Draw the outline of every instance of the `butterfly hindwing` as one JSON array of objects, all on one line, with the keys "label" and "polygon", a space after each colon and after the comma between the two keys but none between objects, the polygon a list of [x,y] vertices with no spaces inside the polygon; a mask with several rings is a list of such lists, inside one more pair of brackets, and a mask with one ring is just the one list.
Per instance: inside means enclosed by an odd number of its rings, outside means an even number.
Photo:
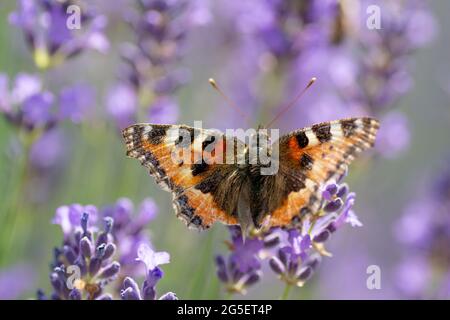
[{"label": "butterfly hindwing", "polygon": [[270,210],[270,225],[275,226],[293,226],[302,221],[306,217],[318,211],[321,201],[321,187],[328,181],[336,179],[344,173],[348,164],[361,152],[373,146],[376,133],[379,127],[379,121],[366,117],[364,118],[353,118],[321,123],[308,128],[295,131],[281,138],[279,142],[279,165],[278,180],[284,181],[285,195],[283,201],[277,204],[276,209]]},{"label": "butterfly hindwing", "polygon": [[[226,158],[227,139],[220,131],[199,129],[186,126],[141,124],[136,124],[123,130],[128,156],[138,159],[145,167],[149,168],[150,173],[163,188],[173,193],[173,203],[177,216],[186,222],[190,226],[201,229],[209,228],[216,220],[226,224],[237,224],[235,215],[238,194],[228,189],[239,190],[242,184],[236,177],[237,166]],[[232,147],[236,148],[232,154],[238,151],[239,140],[234,139]]]}]

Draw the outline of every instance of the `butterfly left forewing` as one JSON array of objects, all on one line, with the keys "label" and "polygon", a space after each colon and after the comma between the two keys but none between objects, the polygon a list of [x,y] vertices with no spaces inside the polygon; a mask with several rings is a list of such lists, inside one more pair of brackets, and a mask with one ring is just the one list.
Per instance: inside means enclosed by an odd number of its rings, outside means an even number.
[{"label": "butterfly left forewing", "polygon": [[[207,130],[185,126],[147,124],[143,123],[131,126],[123,130],[128,156],[137,159],[147,168],[158,184],[173,194],[173,203],[177,216],[186,222],[188,226],[199,229],[209,228],[216,220],[226,224],[236,224],[237,221],[233,211],[237,203],[236,193],[227,189],[236,190],[240,183],[235,179],[236,164],[225,160],[227,144],[224,134],[214,130]],[[238,148],[239,141],[235,140],[234,148]]]},{"label": "butterfly left forewing", "polygon": [[275,209],[270,211],[270,226],[292,226],[298,224],[307,216],[314,214],[319,208],[321,201],[321,188],[325,183],[342,175],[351,161],[361,152],[373,146],[379,123],[376,119],[365,117],[363,118],[353,118],[317,124],[309,128],[299,130],[282,137],[274,147],[279,148],[279,161],[280,167],[276,179],[284,181],[284,198]]}]

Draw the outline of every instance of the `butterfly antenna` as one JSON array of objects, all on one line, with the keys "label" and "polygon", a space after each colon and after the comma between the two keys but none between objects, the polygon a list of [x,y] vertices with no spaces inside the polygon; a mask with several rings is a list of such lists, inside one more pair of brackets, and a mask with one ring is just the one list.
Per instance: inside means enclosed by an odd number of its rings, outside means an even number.
[{"label": "butterfly antenna", "polygon": [[272,121],[270,121],[266,128],[268,128],[282,116],[280,115],[282,115],[294,106],[303,95],[313,84],[317,79],[318,78],[313,77],[309,82],[305,88],[293,99],[293,101],[288,104],[276,115]]},{"label": "butterfly antenna", "polygon": [[245,113],[242,109],[238,107],[236,103],[227,96],[218,85],[214,79],[210,77],[209,82],[214,89],[224,98],[228,106],[235,110],[236,111],[247,121],[249,120],[249,115]]}]

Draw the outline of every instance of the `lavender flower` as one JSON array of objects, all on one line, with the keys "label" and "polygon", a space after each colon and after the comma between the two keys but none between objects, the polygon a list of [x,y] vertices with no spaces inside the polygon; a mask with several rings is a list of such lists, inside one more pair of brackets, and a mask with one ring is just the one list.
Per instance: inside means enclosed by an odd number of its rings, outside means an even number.
[{"label": "lavender flower", "polygon": [[186,1],[163,2],[156,0],[138,1],[138,10],[129,10],[125,16],[136,37],[134,43],[125,43],[122,48],[122,58],[124,62],[121,72],[121,81],[113,87],[107,100],[109,114],[114,117],[118,126],[123,127],[142,118],[155,123],[163,122],[170,123],[176,121],[178,114],[178,105],[173,96],[176,90],[188,80],[188,71],[176,67],[176,63],[180,60],[184,53],[185,38],[190,24],[190,3]]},{"label": "lavender flower", "polygon": [[395,271],[396,285],[402,295],[407,298],[419,299],[433,298],[446,299],[450,298],[450,284],[448,280],[450,276],[450,255],[448,249],[450,242],[450,213],[449,209],[450,199],[450,172],[446,169],[439,171],[438,177],[422,194],[406,207],[403,215],[399,220],[394,230],[398,240],[402,245],[403,257]]},{"label": "lavender flower", "polygon": [[[57,65],[87,49],[94,49],[105,53],[109,46],[108,41],[104,35],[103,31],[106,25],[106,19],[104,16],[95,14],[92,8],[88,7],[87,2],[80,6],[80,2],[68,0],[63,1],[27,0],[19,0],[17,11],[10,14],[9,19],[11,24],[21,29],[29,47],[32,52],[34,61],[37,67],[41,69],[46,69]],[[73,27],[69,28],[69,21],[73,15]],[[69,8],[76,8],[77,12],[72,12]],[[79,17],[75,16],[79,13]]]},{"label": "lavender flower", "polygon": [[[106,285],[115,280],[120,271],[120,264],[113,257],[116,251],[116,246],[112,241],[111,233],[114,220],[111,218],[105,218],[103,222],[104,226],[100,228],[99,224],[94,224],[96,209],[92,207],[84,208],[77,205],[60,208],[57,213],[56,220],[61,224],[65,237],[63,247],[55,249],[54,258],[50,275],[50,281],[53,288],[52,299],[68,299],[72,300],[89,299],[103,299]],[[90,222],[90,216],[86,209],[94,213],[93,218],[94,222]]]},{"label": "lavender flower", "polygon": [[230,245],[231,253],[229,257],[220,256],[216,257],[217,274],[220,281],[224,283],[227,292],[245,294],[247,288],[259,281],[262,276],[261,268],[264,260],[269,260],[270,269],[284,282],[289,286],[293,285],[302,286],[312,275],[317,268],[321,260],[321,256],[332,256],[325,248],[324,243],[329,239],[331,235],[347,223],[353,226],[363,226],[352,209],[355,199],[355,194],[349,191],[347,184],[341,182],[345,174],[336,182],[330,182],[322,188],[322,204],[314,219],[305,220],[299,228],[284,230],[273,228],[266,231],[252,232],[250,239],[243,240],[239,227],[230,227],[232,241]]},{"label": "lavender flower", "polygon": [[[50,281],[54,291],[50,295],[50,299],[112,299],[120,296],[121,283],[129,283],[132,276],[139,276],[140,273],[136,271],[135,264],[130,262],[131,256],[136,260],[136,256],[147,265],[147,279],[144,285],[144,297],[148,298],[162,274],[157,265],[167,263],[169,258],[167,253],[154,253],[150,248],[150,243],[143,233],[143,228],[156,214],[156,205],[148,198],[141,203],[138,215],[133,215],[133,205],[129,199],[121,198],[115,204],[99,211],[96,207],[91,205],[85,206],[74,204],[58,208],[52,223],[61,225],[64,237],[63,246],[54,249],[54,258],[51,265]],[[40,290],[37,295],[41,300],[48,297]]]},{"label": "lavender flower", "polygon": [[[293,130],[303,125],[357,115],[372,115],[387,120],[390,127],[385,129],[386,137],[377,150],[385,157],[396,157],[408,146],[409,136],[408,122],[403,117],[386,115],[411,88],[410,65],[412,54],[418,49],[428,44],[436,32],[435,22],[425,2],[416,0],[397,3],[382,0],[376,1],[363,1],[355,12],[352,3],[333,0],[321,1],[264,1],[248,0],[238,5],[227,5],[237,30],[241,33],[249,36],[253,41],[241,41],[236,44],[252,54],[240,54],[238,62],[250,66],[257,65],[259,71],[253,71],[250,76],[245,76],[246,84],[239,86],[235,94],[238,98],[242,94],[249,95],[246,100],[251,105],[256,101],[264,101],[270,105],[283,107],[286,101],[278,101],[271,98],[276,96],[291,100],[312,77],[319,78],[314,88],[303,97],[303,103],[309,107],[293,109],[295,116],[280,118],[280,126],[285,130]],[[381,9],[381,30],[369,29],[366,25],[368,16],[366,10],[369,5],[378,5]],[[269,96],[260,95],[265,90],[254,90],[263,78],[272,82],[275,74],[278,92],[271,91]],[[401,133],[400,139],[393,138],[392,131]],[[249,43],[253,50],[248,50]]]},{"label": "lavender flower", "polygon": [[30,265],[23,264],[19,264],[0,270],[0,300],[18,299],[25,293],[30,290],[33,286],[33,284],[36,280],[36,275],[33,269]]},{"label": "lavender flower", "polygon": [[[156,300],[156,286],[163,276],[163,271],[157,266],[171,262],[170,261],[170,255],[166,252],[155,252],[147,244],[141,244],[138,249],[138,256],[137,260],[143,262],[146,268],[146,277],[141,290],[140,290],[138,285],[134,279],[130,277],[126,277],[123,282],[120,295],[123,300]],[[176,294],[169,292],[158,298],[161,300],[177,300]]]},{"label": "lavender flower", "polygon": [[[231,242],[229,246],[232,252],[228,258],[219,254],[215,260],[217,271],[217,275],[220,281],[224,283],[228,293],[238,293],[245,294],[248,287],[252,286],[259,281],[262,275],[261,268],[260,254],[265,247],[265,243],[264,239],[256,237],[244,241],[240,228],[233,226],[229,228],[231,236]],[[272,245],[274,241],[266,241],[268,246]],[[272,240],[270,234],[267,235],[268,240]]]}]

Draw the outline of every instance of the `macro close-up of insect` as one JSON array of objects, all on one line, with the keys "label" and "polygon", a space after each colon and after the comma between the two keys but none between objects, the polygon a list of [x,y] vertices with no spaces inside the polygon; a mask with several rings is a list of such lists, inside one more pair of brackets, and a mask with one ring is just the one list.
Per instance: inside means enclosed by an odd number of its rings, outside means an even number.
[{"label": "macro close-up of insect", "polygon": [[298,310],[298,300],[450,300],[450,169],[449,164],[450,108],[449,23],[444,14],[450,10],[450,4],[442,0],[242,0],[14,0],[0,3],[0,284],[0,300],[172,300],[172,304],[154,303],[152,309],[174,317],[232,317],[236,315],[278,317],[280,311]]}]

